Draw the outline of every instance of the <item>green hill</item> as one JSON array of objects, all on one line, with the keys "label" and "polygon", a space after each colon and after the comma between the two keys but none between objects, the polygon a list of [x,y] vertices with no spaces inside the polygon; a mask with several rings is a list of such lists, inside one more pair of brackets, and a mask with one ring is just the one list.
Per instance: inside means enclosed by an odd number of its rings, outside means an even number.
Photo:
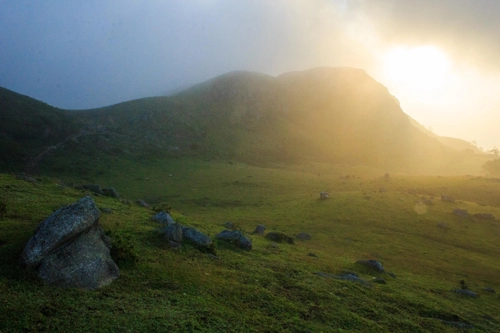
[{"label": "green hill", "polygon": [[417,129],[400,107],[397,99],[388,92],[386,88],[359,69],[325,67],[273,77],[253,72],[233,72],[210,80],[170,97],[155,97],[136,100],[94,110],[70,111],[55,109],[38,101],[1,89],[0,100],[3,128],[0,138],[0,154],[10,158],[2,158],[1,170],[27,168],[31,172],[81,173],[111,157],[143,159],[189,156],[207,159],[233,159],[257,165],[311,161],[331,163],[347,163],[371,166],[391,171],[425,174],[439,174],[479,173],[484,156],[465,153],[449,147],[440,140]]},{"label": "green hill", "polygon": [[[38,178],[0,173],[0,332],[284,332],[500,332],[499,274],[500,196],[497,179],[474,176],[436,176],[440,174],[478,173],[487,155],[464,152],[436,136],[421,130],[401,109],[395,97],[363,71],[349,68],[319,68],[275,77],[249,72],[234,72],[209,80],[172,96],[144,98],[97,109],[73,111],[61,110],[5,89],[0,89],[0,171],[28,171]],[[55,210],[90,194],[102,212],[99,223],[112,239],[112,255],[122,275],[110,285],[94,291],[56,288],[43,283],[35,274],[20,267],[19,255],[38,225]],[[159,210],[169,209],[176,222],[197,229],[215,239],[213,253],[207,254],[186,243],[180,250],[171,249],[152,217]],[[252,240],[252,251],[243,250],[215,237],[229,221]],[[295,239],[295,244],[279,243],[251,233],[258,224],[265,224],[267,232],[281,232]],[[96,194],[75,186],[90,183],[117,189],[121,199]],[[385,267],[384,273],[359,265],[357,260],[377,260]],[[366,283],[342,279],[347,273],[356,275]],[[311,240],[300,241],[295,238],[299,233],[309,233]],[[330,199],[319,200],[320,191],[330,192]],[[466,288],[479,297],[460,293]],[[460,139],[452,144],[462,147]]]}]

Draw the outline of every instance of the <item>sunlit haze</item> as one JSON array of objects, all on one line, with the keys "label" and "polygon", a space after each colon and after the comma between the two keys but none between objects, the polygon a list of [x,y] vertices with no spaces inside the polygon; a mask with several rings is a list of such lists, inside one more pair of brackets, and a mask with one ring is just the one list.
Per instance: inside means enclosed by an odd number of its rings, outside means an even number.
[{"label": "sunlit haze", "polygon": [[450,70],[451,64],[444,53],[437,48],[429,46],[423,46],[411,48],[400,46],[389,50],[384,54],[383,61],[383,81],[388,85],[418,99],[431,101],[448,88],[451,82],[453,73]]},{"label": "sunlit haze", "polygon": [[438,135],[456,137],[475,142],[485,150],[500,145],[500,134],[496,124],[500,123],[500,48],[499,38],[500,21],[495,18],[500,11],[500,2],[494,0],[466,1],[429,1],[391,0],[371,1],[327,0],[225,1],[221,0],[175,1],[109,1],[63,2],[50,0],[41,2],[0,0],[0,86],[13,90],[61,108],[76,109],[93,108],[147,96],[164,95],[233,70],[247,70],[276,75],[286,72],[324,66],[361,68],[385,86],[400,102],[403,111]]}]

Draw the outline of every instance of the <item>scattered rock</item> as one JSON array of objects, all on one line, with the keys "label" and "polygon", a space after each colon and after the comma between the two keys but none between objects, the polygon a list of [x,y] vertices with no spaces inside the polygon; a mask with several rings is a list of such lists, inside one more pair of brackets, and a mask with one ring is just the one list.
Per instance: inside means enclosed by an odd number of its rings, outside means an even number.
[{"label": "scattered rock", "polygon": [[320,200],[324,200],[329,198],[329,193],[327,192],[322,191],[321,193],[320,191]]},{"label": "scattered rock", "polygon": [[265,225],[261,224],[259,224],[252,233],[253,234],[260,235],[258,236],[263,236],[266,229]]},{"label": "scattered rock", "polygon": [[235,244],[239,247],[243,249],[248,251],[252,250],[252,243],[251,239],[244,235],[239,231],[235,230],[225,230],[221,232],[215,237],[218,239],[229,241]]},{"label": "scattered rock", "polygon": [[355,263],[360,264],[367,267],[379,272],[385,272],[385,271],[382,265],[379,261],[373,260],[360,260]]},{"label": "scattered rock", "polygon": [[311,239],[311,235],[307,233],[300,233],[296,235],[296,239],[302,241],[312,240]]},{"label": "scattered rock", "polygon": [[177,223],[171,223],[173,224],[168,224],[165,228],[160,231],[160,233],[164,233],[165,237],[171,246],[172,248],[176,249],[180,248],[182,244],[183,234],[182,225],[181,225]]},{"label": "scattered rock", "polygon": [[315,257],[317,258],[318,256],[314,253],[308,253],[308,256]]},{"label": "scattered rock", "polygon": [[494,289],[490,287],[487,287],[483,288],[483,291],[490,293],[496,293],[495,289]]},{"label": "scattered rock", "polygon": [[226,222],[222,225],[228,229],[232,229],[230,230],[234,229],[235,226],[233,222],[228,222],[230,221]]},{"label": "scattered rock", "polygon": [[75,203],[61,208],[55,212],[40,224],[36,232],[30,239],[22,252],[20,260],[22,265],[29,269],[37,269],[40,278],[50,284],[62,287],[70,287],[88,289],[95,289],[109,284],[119,276],[119,269],[110,256],[110,239],[105,235],[98,223],[100,212],[91,197],[87,196]]},{"label": "scattered rock", "polygon": [[103,188],[102,190],[104,194],[104,195],[115,198],[120,198],[119,194],[114,188],[110,187],[111,188]]},{"label": "scattered rock", "polygon": [[16,174],[16,179],[25,181],[35,183],[38,181],[35,178],[30,175],[23,172]]},{"label": "scattered rock", "polygon": [[182,237],[200,249],[212,249],[213,247],[212,239],[210,237],[194,228],[187,227],[183,226],[185,227],[182,227]]},{"label": "scattered rock", "polygon": [[479,295],[472,291],[467,289],[457,289],[452,291],[458,294],[460,294],[468,297],[475,298],[479,297]]},{"label": "scattered rock", "polygon": [[169,225],[172,224],[176,223],[175,221],[170,214],[164,211],[159,212],[159,213],[152,217],[152,220],[160,223]]},{"label": "scattered rock", "polygon": [[290,244],[294,244],[294,239],[291,237],[286,235],[286,234],[279,232],[270,232],[264,237],[267,239],[272,241],[282,243],[280,242],[285,242]]},{"label": "scattered rock", "polygon": [[442,222],[438,222],[437,225],[438,227],[444,229],[448,229],[448,225],[446,223]]},{"label": "scattered rock", "polygon": [[96,184],[84,184],[86,185],[82,185],[81,188],[88,190],[94,193],[104,195],[104,193],[100,185]]},{"label": "scattered rock", "polygon": [[475,218],[483,219],[486,219],[491,220],[496,218],[491,214],[483,213],[478,213],[473,215]]},{"label": "scattered rock", "polygon": [[137,200],[136,203],[140,206],[146,208],[150,208],[150,206],[146,201],[142,200]]},{"label": "scattered rock", "polygon": [[350,281],[360,283],[366,286],[371,287],[372,285],[366,281],[358,277],[356,273],[351,272],[347,272],[340,275],[326,274],[328,273],[321,272],[317,272],[316,275],[327,278],[337,279]]},{"label": "scattered rock", "polygon": [[386,283],[385,279],[384,279],[380,277],[377,277],[373,279],[373,282],[379,284],[386,284]]},{"label": "scattered rock", "polygon": [[441,201],[453,203],[455,202],[455,199],[449,196],[443,195],[441,195]]},{"label": "scattered rock", "polygon": [[464,217],[469,217],[469,214],[467,210],[463,209],[454,209],[452,213],[457,216]]}]

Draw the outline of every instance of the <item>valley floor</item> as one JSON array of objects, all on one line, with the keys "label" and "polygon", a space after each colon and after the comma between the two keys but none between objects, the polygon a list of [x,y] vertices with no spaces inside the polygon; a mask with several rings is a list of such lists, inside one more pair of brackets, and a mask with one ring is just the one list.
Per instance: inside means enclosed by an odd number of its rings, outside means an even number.
[{"label": "valley floor", "polygon": [[[385,175],[383,171],[360,167],[314,164],[261,168],[233,162],[208,162],[186,159],[135,163],[120,160],[119,169],[102,170],[83,179],[75,177],[39,177],[37,182],[30,182],[5,174],[0,175],[0,202],[6,205],[0,224],[0,332],[7,332],[270,332],[457,332],[500,332],[500,297],[491,290],[500,291],[500,222],[500,180],[468,176],[453,177]],[[122,276],[108,286],[95,291],[56,288],[43,284],[32,273],[22,270],[18,263],[19,254],[39,223],[61,206],[72,203],[86,195],[91,195],[101,209],[106,207],[113,213],[102,213],[100,223],[111,235],[122,255],[118,261]],[[224,229],[223,223],[231,221],[253,240],[253,251],[247,252],[222,241],[216,241],[216,258],[187,245],[175,252],[158,233],[159,224],[151,220],[156,210],[169,208],[177,222],[196,228],[212,237]],[[311,240],[290,244],[273,242],[251,233],[258,224],[265,224],[266,232],[277,231],[293,237],[302,232],[311,234]],[[73,184],[94,183],[117,189],[123,199],[110,198],[75,189]],[[367,259],[378,260],[390,274],[376,272],[355,263]],[[371,285],[330,278],[351,271]],[[472,298],[452,291],[465,285],[480,296]],[[467,217],[452,214],[455,209],[467,210]],[[329,200],[319,200],[320,191],[329,192]],[[136,200],[149,202],[151,209],[137,205]],[[454,202],[442,201],[441,195],[454,198]],[[386,283],[374,283],[379,277]],[[484,219],[486,213],[495,219]]]}]

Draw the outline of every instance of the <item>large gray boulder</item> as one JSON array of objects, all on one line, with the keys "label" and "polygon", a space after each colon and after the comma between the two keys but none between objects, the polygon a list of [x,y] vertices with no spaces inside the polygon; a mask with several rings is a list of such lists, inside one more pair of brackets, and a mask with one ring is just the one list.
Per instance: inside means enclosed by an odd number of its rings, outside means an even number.
[{"label": "large gray boulder", "polygon": [[30,238],[21,255],[21,264],[27,268],[38,270],[39,277],[49,284],[64,287],[71,287],[87,289],[95,289],[107,285],[119,276],[119,269],[110,256],[110,241],[98,224],[100,213],[92,198],[88,196],[73,204],[63,207],[55,212],[40,224],[34,235]]}]

